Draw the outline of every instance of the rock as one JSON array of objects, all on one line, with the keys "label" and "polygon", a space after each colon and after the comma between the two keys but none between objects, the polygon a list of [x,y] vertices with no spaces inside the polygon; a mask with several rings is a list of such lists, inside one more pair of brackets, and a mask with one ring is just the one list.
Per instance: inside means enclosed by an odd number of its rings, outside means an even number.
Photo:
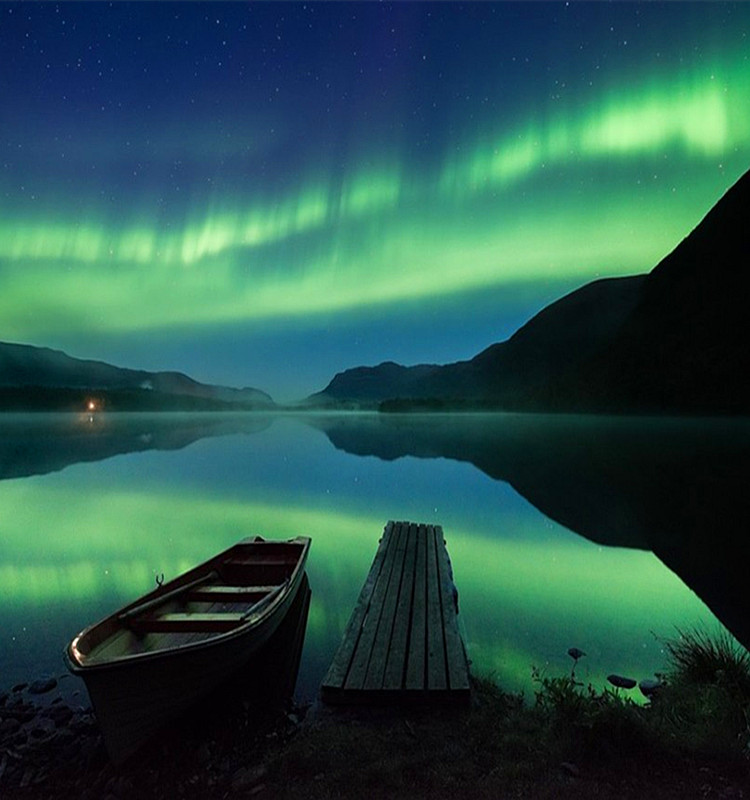
[{"label": "rock", "polygon": [[0,706],[4,706],[9,696],[10,695],[6,692],[0,692]]},{"label": "rock", "polygon": [[31,782],[34,776],[34,772],[32,768],[27,768],[24,773],[20,783],[20,788],[26,788]]},{"label": "rock", "polygon": [[17,693],[22,691],[26,688],[28,687],[28,683],[24,682],[23,683],[19,683],[13,686],[11,690],[12,693]]},{"label": "rock", "polygon": [[639,689],[643,695],[650,698],[660,690],[664,686],[663,682],[657,679],[642,679],[639,684]]},{"label": "rock", "polygon": [[6,717],[0,723],[0,740],[13,735],[20,729],[21,723],[15,717]]},{"label": "rock", "polygon": [[132,794],[133,786],[132,781],[124,776],[113,776],[106,782],[104,789],[106,795],[116,798],[124,798],[128,797]]},{"label": "rock", "polygon": [[633,679],[615,674],[611,674],[607,676],[607,681],[618,688],[631,689],[637,685],[637,681]]},{"label": "rock", "polygon": [[14,719],[23,724],[30,721],[35,718],[37,711],[34,706],[33,706],[21,702],[11,704],[3,711],[3,719]]},{"label": "rock", "polygon": [[57,727],[62,727],[68,723],[73,717],[73,711],[68,706],[62,705],[54,705],[42,711],[42,715],[52,720]]},{"label": "rock", "polygon": [[208,745],[204,740],[199,747],[196,753],[196,757],[198,765],[205,765],[210,761],[211,757],[211,753]]},{"label": "rock", "polygon": [[57,745],[61,748],[65,747],[69,745],[75,741],[75,736],[72,731],[67,728],[62,729],[57,731],[55,739]]},{"label": "rock", "polygon": [[28,741],[28,734],[22,727],[12,736],[10,740],[13,745],[18,748],[21,748],[27,745]]},{"label": "rock", "polygon": [[43,694],[48,692],[57,687],[57,679],[53,677],[34,681],[29,685],[28,690],[30,694]]},{"label": "rock", "polygon": [[560,765],[560,769],[565,773],[573,777],[580,777],[580,770],[577,765],[571,762],[562,762]]},{"label": "rock", "polygon": [[267,769],[263,764],[255,768],[240,768],[232,775],[232,790],[245,789],[256,786],[267,774]]},{"label": "rock", "polygon": [[55,733],[56,727],[55,723],[51,719],[44,717],[39,717],[34,722],[30,730],[31,737],[35,739],[42,739],[50,737],[51,735]]}]

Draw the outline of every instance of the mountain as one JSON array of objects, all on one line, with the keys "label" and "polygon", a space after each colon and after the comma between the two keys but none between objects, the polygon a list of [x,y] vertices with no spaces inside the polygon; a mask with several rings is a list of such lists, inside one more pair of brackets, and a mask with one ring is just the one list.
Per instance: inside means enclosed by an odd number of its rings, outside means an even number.
[{"label": "mountain", "polygon": [[73,358],[60,351],[26,345],[0,342],[0,408],[19,410],[28,409],[56,409],[80,407],[83,397],[93,391],[102,396],[98,400],[114,409],[123,410],[162,409],[213,410],[237,408],[266,409],[274,406],[273,400],[264,392],[250,388],[237,389],[200,383],[179,372],[154,372],[121,368],[103,362]]},{"label": "mountain", "polygon": [[747,413],[750,409],[750,325],[748,321],[750,287],[750,171],[725,193],[694,231],[650,272],[636,308],[610,343],[555,387],[570,402],[580,398],[582,385],[590,385],[592,398],[599,407],[620,406],[658,412],[665,411]]},{"label": "mountain", "polygon": [[483,407],[500,409],[632,413],[747,413],[750,409],[750,327],[746,322],[750,282],[750,226],[746,225],[750,206],[750,173],[746,173],[723,197],[689,236],[648,274],[593,281],[546,307],[507,340],[493,345],[469,360],[446,365],[401,366],[390,362],[374,367],[360,367],[337,374],[325,389],[307,400],[314,405],[364,404],[394,410],[424,407],[440,408]]}]

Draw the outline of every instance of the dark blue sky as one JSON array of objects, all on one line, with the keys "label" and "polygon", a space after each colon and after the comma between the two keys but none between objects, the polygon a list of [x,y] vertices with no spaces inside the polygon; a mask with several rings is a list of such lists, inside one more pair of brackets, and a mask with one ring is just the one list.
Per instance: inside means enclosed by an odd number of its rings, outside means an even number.
[{"label": "dark blue sky", "polygon": [[21,3],[0,5],[0,312],[4,339],[46,345],[128,366],[185,370],[200,380],[259,386],[284,399],[317,391],[340,368],[387,359],[440,362],[465,357],[506,336],[551,299],[595,277],[646,271],[674,246],[750,163],[750,7],[740,3],[138,3]]}]

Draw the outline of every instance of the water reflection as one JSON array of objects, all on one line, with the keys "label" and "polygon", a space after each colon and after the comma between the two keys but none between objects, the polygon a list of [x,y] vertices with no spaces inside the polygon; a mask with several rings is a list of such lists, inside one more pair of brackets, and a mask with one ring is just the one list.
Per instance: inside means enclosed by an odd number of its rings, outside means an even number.
[{"label": "water reflection", "polygon": [[358,420],[325,416],[311,420],[336,447],[361,456],[370,454],[386,460],[409,456],[466,460],[494,479],[507,482],[548,517],[594,542],[612,546],[648,549],[690,586],[744,645],[750,648],[750,602],[744,558],[750,513],[750,424],[749,420],[624,418],[523,415],[445,417],[372,415]]},{"label": "water reflection", "polygon": [[225,436],[240,433],[250,434],[265,430],[273,419],[267,415],[251,413],[219,414],[155,414],[141,413],[125,414],[85,413],[80,414],[40,413],[36,414],[0,414],[0,479],[24,477],[57,471],[72,464],[102,460],[120,454],[153,450],[177,450],[207,436]]},{"label": "water reflection", "polygon": [[[578,674],[597,683],[614,671],[645,677],[665,663],[661,644],[650,634],[671,635],[675,625],[716,624],[705,606],[663,562],[690,584],[742,641],[746,601],[739,573],[741,530],[748,516],[741,489],[747,475],[748,426],[744,423],[554,418],[523,416],[398,417],[366,415],[300,417],[241,415],[114,415],[91,423],[103,425],[98,445],[80,443],[86,432],[35,418],[36,432],[24,420],[15,429],[6,415],[0,475],[29,477],[0,481],[0,586],[0,690],[20,680],[60,671],[62,646],[76,631],[150,589],[156,574],[176,575],[249,534],[284,539],[304,534],[314,538],[308,566],[313,595],[297,693],[311,700],[336,649],[388,518],[443,524],[459,588],[466,635],[475,669],[494,673],[507,688],[528,688],[531,664],[559,673],[570,668],[567,648],[578,645],[590,655]],[[11,438],[22,448],[22,457],[12,458]]]}]

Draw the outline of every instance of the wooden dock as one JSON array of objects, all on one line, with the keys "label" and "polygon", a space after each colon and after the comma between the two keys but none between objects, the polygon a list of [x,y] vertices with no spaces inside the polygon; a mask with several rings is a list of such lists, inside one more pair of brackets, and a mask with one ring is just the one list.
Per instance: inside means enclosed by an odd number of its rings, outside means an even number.
[{"label": "wooden dock", "polygon": [[457,622],[457,594],[441,527],[407,522],[388,522],[374,560],[347,626],[342,642],[321,685],[321,697],[324,702],[335,704],[361,703],[388,704],[411,700],[468,702],[470,690],[468,664]]}]

